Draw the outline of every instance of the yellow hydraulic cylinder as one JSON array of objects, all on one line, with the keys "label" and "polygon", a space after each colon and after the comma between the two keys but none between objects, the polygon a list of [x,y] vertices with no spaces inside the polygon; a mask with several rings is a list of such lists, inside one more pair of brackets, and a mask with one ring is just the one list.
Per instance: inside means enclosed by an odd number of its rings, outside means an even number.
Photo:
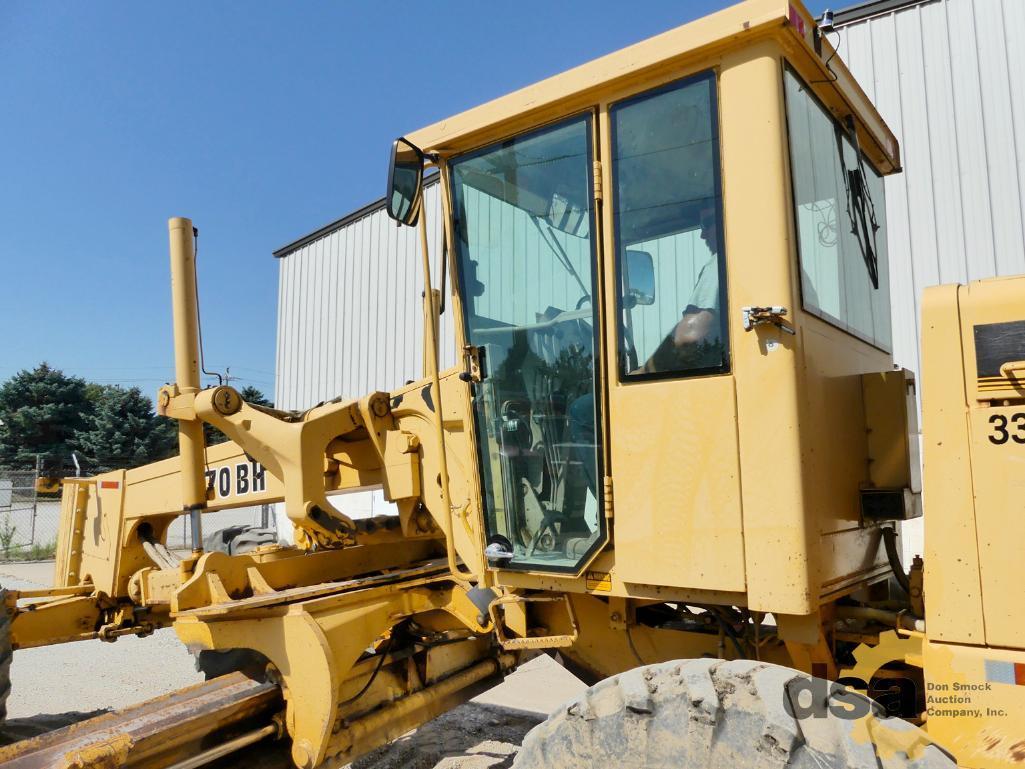
[{"label": "yellow hydraulic cylinder", "polygon": [[[191,219],[176,217],[168,221],[169,233],[176,385],[183,395],[194,395],[200,391],[199,332],[194,237],[194,231]],[[206,487],[204,469],[204,454],[205,446],[202,421],[194,419],[179,419],[178,427],[183,510],[191,514],[193,550],[200,550],[202,545],[200,514],[206,503]]]}]

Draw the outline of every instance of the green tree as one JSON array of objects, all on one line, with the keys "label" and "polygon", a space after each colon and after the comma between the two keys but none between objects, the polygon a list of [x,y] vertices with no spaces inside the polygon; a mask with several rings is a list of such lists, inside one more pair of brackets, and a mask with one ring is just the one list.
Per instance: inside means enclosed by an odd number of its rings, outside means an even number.
[{"label": "green tree", "polygon": [[241,397],[246,403],[269,407],[273,405],[264,395],[260,390],[252,386],[245,386],[240,392]]},{"label": "green tree", "polygon": [[115,385],[97,383],[93,382],[86,382],[85,387],[85,396],[94,407],[106,395],[108,391],[115,388]]},{"label": "green tree", "polygon": [[154,413],[152,401],[137,388],[105,387],[96,394],[96,406],[86,421],[86,426],[76,433],[76,444],[93,466],[91,471],[137,466],[168,457],[175,453],[177,431],[173,420],[158,416]]},{"label": "green tree", "polygon": [[67,461],[71,450],[76,447],[75,438],[77,432],[85,428],[93,406],[87,398],[85,381],[77,377],[71,377],[43,362],[32,371],[22,370],[0,386],[0,462],[13,466],[31,467],[39,454],[44,470],[58,474]]}]

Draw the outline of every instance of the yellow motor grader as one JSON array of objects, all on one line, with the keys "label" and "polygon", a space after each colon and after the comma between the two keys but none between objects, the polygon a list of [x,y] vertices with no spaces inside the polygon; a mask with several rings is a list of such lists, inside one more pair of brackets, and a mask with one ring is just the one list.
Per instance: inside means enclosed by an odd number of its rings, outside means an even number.
[{"label": "yellow motor grader", "polygon": [[[1025,760],[1025,621],[1016,561],[1025,530],[1019,479],[1025,456],[1025,278],[931,288],[922,305],[926,553],[906,570],[900,561],[900,525],[922,513],[915,381],[892,361],[885,176],[901,170],[897,141],[808,12],[795,0],[749,0],[405,136],[393,148],[385,205],[400,225],[418,226],[424,274],[425,379],[397,388],[290,413],[247,403],[229,386],[201,388],[193,225],[181,217],[169,221],[177,381],[159,391],[159,413],[179,421],[180,456],[131,470],[65,480],[55,588],[5,594],[12,648],[148,633],[169,625],[196,654],[217,655],[224,675],[153,701],[0,749],[4,767],[194,767],[276,742],[296,767],[340,766],[470,698],[535,653],[552,653],[593,686],[526,737],[516,767],[1013,767]],[[203,550],[203,514],[236,505],[280,502],[294,529],[294,545],[266,544],[234,554]],[[437,172],[460,365],[438,371],[439,292],[432,288],[423,189],[425,169]],[[395,514],[363,519],[346,514],[346,491],[380,487]],[[192,552],[168,550],[167,528],[183,514],[191,517]],[[203,424],[222,430],[231,442],[205,447]]]}]

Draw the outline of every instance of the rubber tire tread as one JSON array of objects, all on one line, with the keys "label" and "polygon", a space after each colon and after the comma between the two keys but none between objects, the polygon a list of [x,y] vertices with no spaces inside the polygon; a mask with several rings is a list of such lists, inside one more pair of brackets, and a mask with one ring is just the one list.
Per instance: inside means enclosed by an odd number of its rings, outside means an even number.
[{"label": "rubber tire tread", "polygon": [[[567,769],[629,767],[652,769],[757,769],[772,767],[815,769],[956,769],[955,760],[918,728],[901,719],[885,717],[877,704],[841,685],[817,679],[790,668],[747,660],[698,659],[673,661],[637,668],[600,681],[530,731],[513,763],[513,769]],[[866,719],[875,718],[874,735],[881,726],[888,736],[896,736],[900,748],[882,748],[864,736]],[[813,712],[796,719],[790,700]],[[861,718],[842,717],[853,708]]]},{"label": "rubber tire tread", "polygon": [[237,555],[247,553],[264,544],[277,544],[277,534],[273,528],[263,528],[251,525],[237,525],[217,530],[204,537],[204,550],[222,552],[231,555]]},{"label": "rubber tire tread", "polygon": [[[205,681],[236,671],[242,671],[257,678],[263,673],[266,663],[265,659],[260,654],[248,649],[240,648],[224,650],[201,650],[196,654],[195,665],[197,671],[203,673]],[[221,551],[231,555],[240,555],[251,551],[262,545],[275,543],[277,539],[275,530],[245,525],[239,525],[216,531],[204,538],[205,549]]]},{"label": "rubber tire tread", "polygon": [[7,701],[11,692],[11,664],[13,656],[13,650],[11,640],[11,615],[6,606],[6,590],[0,589],[0,601],[4,601],[0,610],[0,724],[7,720]]}]

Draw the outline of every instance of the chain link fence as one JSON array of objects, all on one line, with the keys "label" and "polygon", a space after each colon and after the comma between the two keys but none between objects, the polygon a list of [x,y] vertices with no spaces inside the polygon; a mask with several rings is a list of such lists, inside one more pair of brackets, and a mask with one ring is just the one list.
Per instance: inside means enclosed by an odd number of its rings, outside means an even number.
[{"label": "chain link fence", "polygon": [[55,549],[60,519],[60,497],[52,495],[40,495],[36,490],[36,483],[39,473],[37,469],[0,469],[0,561],[19,560],[42,560],[52,557]]},{"label": "chain link fence", "polygon": [[[54,556],[60,523],[61,501],[59,494],[38,494],[36,482],[41,473],[35,469],[12,469],[0,467],[0,562],[27,560],[46,560]],[[202,521],[204,537],[218,530],[243,525],[275,528],[273,505],[257,505],[203,514]],[[168,529],[167,546],[172,549],[183,550],[191,548],[191,527],[188,515],[181,515]]]}]

